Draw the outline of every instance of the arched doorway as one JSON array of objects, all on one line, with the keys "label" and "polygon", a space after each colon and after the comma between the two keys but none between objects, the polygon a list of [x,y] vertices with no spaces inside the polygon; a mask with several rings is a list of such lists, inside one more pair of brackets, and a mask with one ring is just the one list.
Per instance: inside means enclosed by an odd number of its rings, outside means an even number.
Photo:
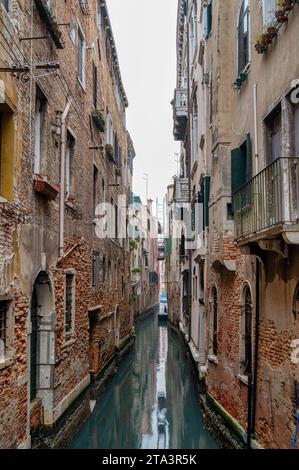
[{"label": "arched doorway", "polygon": [[40,272],[35,281],[32,292],[30,318],[31,322],[30,345],[30,399],[32,401],[39,397],[42,401],[45,411],[51,410],[53,405],[54,383],[55,351],[55,324],[56,320],[52,288],[50,278],[46,272]]}]

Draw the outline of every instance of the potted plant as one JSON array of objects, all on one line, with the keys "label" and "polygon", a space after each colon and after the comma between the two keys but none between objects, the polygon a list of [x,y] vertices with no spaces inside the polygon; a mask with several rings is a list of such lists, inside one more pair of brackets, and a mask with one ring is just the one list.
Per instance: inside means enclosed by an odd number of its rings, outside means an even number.
[{"label": "potted plant", "polygon": [[130,246],[132,249],[137,250],[138,248],[138,244],[137,240],[133,239],[131,240],[130,241]]},{"label": "potted plant", "polygon": [[112,145],[110,144],[106,144],[105,151],[106,149],[106,155],[109,160],[113,162],[114,162],[114,149]]},{"label": "potted plant", "polygon": [[93,109],[91,115],[94,123],[98,130],[102,132],[105,132],[106,125],[105,118],[102,112],[96,109],[94,111]]},{"label": "potted plant", "polygon": [[121,168],[119,167],[115,169],[115,174],[117,177],[121,177]]}]

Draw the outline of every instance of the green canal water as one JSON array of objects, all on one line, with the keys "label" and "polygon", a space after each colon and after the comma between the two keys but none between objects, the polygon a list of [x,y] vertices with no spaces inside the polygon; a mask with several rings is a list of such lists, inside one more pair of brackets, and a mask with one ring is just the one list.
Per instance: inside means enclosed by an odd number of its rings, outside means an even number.
[{"label": "green canal water", "polygon": [[135,351],[126,357],[117,373],[107,387],[103,395],[96,405],[90,417],[79,431],[71,446],[77,449],[218,449],[218,444],[205,428],[203,417],[200,407],[196,387],[189,364],[185,356],[185,350],[178,338],[166,325],[159,325],[157,319],[154,315],[143,320],[139,321],[136,327],[136,340]]}]

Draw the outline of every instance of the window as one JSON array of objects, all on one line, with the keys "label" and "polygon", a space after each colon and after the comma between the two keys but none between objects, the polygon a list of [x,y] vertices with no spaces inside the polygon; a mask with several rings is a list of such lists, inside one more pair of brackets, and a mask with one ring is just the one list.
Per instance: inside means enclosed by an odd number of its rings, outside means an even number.
[{"label": "window", "polygon": [[80,25],[78,25],[78,77],[80,82],[83,87],[85,87],[85,50],[86,52],[85,36],[83,31]]},{"label": "window", "polygon": [[76,26],[73,20],[74,19],[71,19],[70,26],[70,38],[73,44],[75,44],[76,40]]},{"label": "window", "polygon": [[280,106],[272,112],[265,120],[266,144],[266,163],[269,164],[281,157],[282,153],[282,133],[281,110]]},{"label": "window", "polygon": [[68,130],[67,135],[67,140],[66,161],[66,198],[68,199],[69,197],[74,195],[74,154],[75,140],[71,133]]},{"label": "window", "polygon": [[218,294],[215,285],[212,289],[212,296],[211,309],[212,313],[211,318],[211,352],[214,357],[217,357],[218,351]]},{"label": "window", "polygon": [[34,158],[34,174],[40,174],[41,171],[42,155],[45,151],[45,141],[46,143],[45,132],[46,106],[47,102],[46,99],[42,93],[38,88],[36,94],[35,119],[35,135]]},{"label": "window", "polygon": [[231,152],[231,173],[232,195],[252,178],[252,146],[251,137],[249,133],[246,140],[239,148],[235,149]]},{"label": "window", "polygon": [[193,163],[198,161],[199,157],[198,150],[199,152],[199,134],[198,115],[197,96],[196,94],[194,99],[193,106],[193,155]]},{"label": "window", "polygon": [[99,288],[100,276],[100,255],[98,251],[93,251],[92,256],[92,288],[95,293],[97,292]]},{"label": "window", "polygon": [[73,332],[75,304],[75,277],[74,273],[66,273],[65,278],[65,333],[70,334]]},{"label": "window", "polygon": [[242,375],[250,375],[252,372],[252,301],[251,292],[249,286],[246,286],[243,293],[243,308],[241,326],[241,360],[240,371]]},{"label": "window", "polygon": [[98,82],[98,67],[93,62],[93,103],[94,109],[97,109],[98,105],[98,96],[97,92]]},{"label": "window", "polygon": [[239,17],[238,26],[238,75],[242,72],[249,63],[249,55],[250,51],[249,44],[249,0],[243,0],[241,6]]},{"label": "window", "polygon": [[7,322],[8,302],[6,301],[0,301],[0,361],[5,359],[6,348],[7,344]]},{"label": "window", "polygon": [[11,0],[2,0],[2,4],[3,4],[6,11],[8,12],[9,10],[9,1]]},{"label": "window", "polygon": [[0,196],[8,200],[13,200],[14,180],[14,131],[15,133],[14,124],[14,114],[5,104],[1,104],[0,107]]},{"label": "window", "polygon": [[204,37],[207,39],[209,36],[212,30],[212,0],[208,0],[205,6],[204,7]]},{"label": "window", "polygon": [[13,346],[13,333],[14,329],[13,320],[12,300],[0,300],[0,363],[8,361],[12,359],[14,353]]},{"label": "window", "polygon": [[264,27],[266,27],[270,24],[274,22],[276,19],[275,12],[277,8],[277,0],[263,0],[263,21]]},{"label": "window", "polygon": [[98,175],[99,173],[98,169],[95,164],[93,167],[93,214],[94,216],[96,212],[96,208],[99,203],[99,179]]},{"label": "window", "polygon": [[108,110],[106,110],[106,138],[107,144],[113,145],[114,144],[113,139],[113,126],[110,114]]},{"label": "window", "polygon": [[122,297],[124,300],[125,296],[125,284],[124,275],[121,276],[122,293]]}]

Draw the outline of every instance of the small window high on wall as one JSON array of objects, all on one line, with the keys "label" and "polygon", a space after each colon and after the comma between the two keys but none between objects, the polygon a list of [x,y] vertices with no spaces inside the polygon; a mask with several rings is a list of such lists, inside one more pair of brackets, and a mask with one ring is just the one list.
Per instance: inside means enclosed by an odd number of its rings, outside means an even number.
[{"label": "small window high on wall", "polygon": [[250,28],[249,20],[250,16],[249,15],[249,0],[243,0],[241,4],[238,23],[238,74],[243,71],[249,62],[250,47],[249,32],[249,26]]},{"label": "small window high on wall", "polygon": [[278,0],[263,0],[263,24],[265,28],[276,20],[275,11],[277,10],[278,4]]},{"label": "small window high on wall", "polygon": [[34,174],[40,174],[42,169],[42,158],[46,151],[46,121],[47,105],[47,101],[45,97],[38,87],[36,91],[35,116],[35,132],[34,155]]}]

